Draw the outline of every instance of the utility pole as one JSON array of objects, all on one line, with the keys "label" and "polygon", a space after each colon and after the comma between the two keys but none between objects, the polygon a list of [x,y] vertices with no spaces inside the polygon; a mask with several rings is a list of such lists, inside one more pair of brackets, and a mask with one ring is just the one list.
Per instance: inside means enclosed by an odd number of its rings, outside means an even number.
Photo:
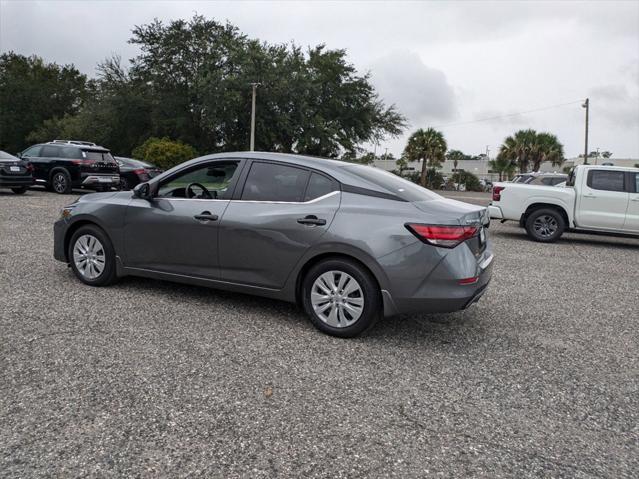
[{"label": "utility pole", "polygon": [[261,83],[251,83],[252,89],[252,103],[251,120],[250,143],[250,151],[254,151],[255,141],[255,122],[256,100],[256,92],[257,88]]},{"label": "utility pole", "polygon": [[387,159],[388,148],[385,148],[384,160],[388,160]]},{"label": "utility pole", "polygon": [[588,140],[589,118],[589,98],[586,98],[585,102],[581,106],[586,109],[585,124],[585,140],[584,161],[584,165],[588,165]]}]

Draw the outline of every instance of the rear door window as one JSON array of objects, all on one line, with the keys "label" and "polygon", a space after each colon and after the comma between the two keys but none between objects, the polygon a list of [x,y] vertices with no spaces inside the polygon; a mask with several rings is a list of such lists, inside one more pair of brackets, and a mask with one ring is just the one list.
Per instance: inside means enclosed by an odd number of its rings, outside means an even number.
[{"label": "rear door window", "polygon": [[336,182],[323,175],[313,172],[311,175],[304,199],[304,201],[310,201],[328,194],[337,189]]},{"label": "rear door window", "polygon": [[623,171],[589,170],[587,178],[587,185],[592,189],[609,191],[624,192],[624,177],[625,175]]},{"label": "rear door window", "polygon": [[43,145],[41,151],[40,156],[50,158],[58,157],[60,154],[60,148],[56,146],[50,145]]},{"label": "rear door window", "polygon": [[258,162],[254,162],[252,165],[244,186],[241,198],[242,200],[259,201],[302,202],[310,174],[310,171],[300,168],[278,164]]},{"label": "rear door window", "polygon": [[71,159],[82,159],[81,150],[77,148],[71,147],[62,147],[61,150],[60,155],[62,158]]}]

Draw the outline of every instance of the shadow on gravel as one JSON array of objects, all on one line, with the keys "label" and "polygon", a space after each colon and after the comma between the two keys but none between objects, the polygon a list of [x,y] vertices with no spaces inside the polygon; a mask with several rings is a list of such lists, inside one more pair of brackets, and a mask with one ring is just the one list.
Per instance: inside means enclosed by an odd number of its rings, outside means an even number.
[{"label": "shadow on gravel", "polygon": [[[199,286],[187,285],[160,280],[128,276],[120,279],[112,288],[134,290],[141,293],[177,296],[186,303],[196,303],[214,308],[223,302],[225,308],[232,310],[248,309],[254,313],[268,313],[277,315],[278,319],[303,323],[310,331],[315,329],[301,307],[288,302],[239,293],[223,291]],[[468,310],[445,314],[432,314],[401,316],[381,319],[358,339],[363,341],[396,339],[402,343],[418,342],[422,345],[426,342],[437,344],[449,344],[460,341],[460,332],[470,327],[476,330],[476,308],[472,306]]]},{"label": "shadow on gravel", "polygon": [[[594,234],[590,233],[584,233],[568,232],[568,236],[564,236],[557,241],[557,244],[568,244],[590,246],[627,250],[635,250],[639,248],[639,238],[619,235],[605,235],[600,233]],[[527,242],[534,244],[534,241],[527,237],[525,232],[519,233],[507,231],[493,231],[491,234]],[[621,240],[626,242],[619,242],[613,240]],[[588,237],[582,236],[587,234]]]}]

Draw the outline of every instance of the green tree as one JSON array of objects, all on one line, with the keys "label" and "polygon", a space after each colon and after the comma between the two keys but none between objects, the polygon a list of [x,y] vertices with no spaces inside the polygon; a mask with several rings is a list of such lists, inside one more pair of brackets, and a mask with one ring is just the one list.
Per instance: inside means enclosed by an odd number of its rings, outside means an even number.
[{"label": "green tree", "polygon": [[513,163],[513,161],[505,157],[504,155],[498,154],[497,158],[489,161],[489,165],[491,170],[499,174],[499,182],[505,179],[509,179],[513,175],[517,168],[516,164]]},{"label": "green tree", "polygon": [[445,158],[447,147],[446,141],[442,133],[432,128],[416,130],[409,138],[403,154],[407,161],[422,161],[422,167],[420,181],[421,186],[426,187],[428,178],[427,171],[428,168],[440,168]]},{"label": "green tree", "polygon": [[[55,63],[45,63],[42,58],[35,56],[28,57],[11,52],[0,55],[0,148],[15,153],[28,146],[27,137],[29,133],[38,128],[47,120],[58,118],[77,113],[89,94],[90,81],[72,65],[61,66]],[[55,139],[49,136],[48,140]]]},{"label": "green tree", "polygon": [[532,164],[533,171],[537,171],[543,161],[549,161],[558,166],[562,164],[564,160],[563,146],[558,140],[556,136],[545,132],[539,133],[531,129],[517,131],[514,135],[506,137],[500,148],[498,155],[504,159],[509,160],[518,166],[520,172],[526,172]]},{"label": "green tree", "polygon": [[460,171],[452,174],[452,182],[459,184],[464,184],[467,191],[483,191],[483,188],[477,176],[469,172],[464,171]]},{"label": "green tree", "polygon": [[168,169],[187,161],[197,156],[197,151],[191,146],[179,141],[174,141],[167,138],[158,138],[152,137],[145,141],[144,143],[133,150],[132,155],[136,158],[152,163],[164,169]]},{"label": "green tree", "polygon": [[194,145],[203,151],[246,150],[249,142],[251,99],[250,83],[259,81],[256,122],[256,149],[310,154],[337,157],[344,151],[354,152],[360,144],[400,134],[406,121],[394,108],[385,106],[378,97],[370,83],[368,75],[358,75],[354,66],[348,62],[345,50],[328,50],[322,44],[305,52],[295,45],[272,45],[249,39],[228,23],[224,25],[197,15],[188,21],[178,20],[165,24],[158,20],[135,28],[130,42],[139,46],[141,54],[134,59],[131,76],[148,86],[154,100],[151,114],[153,135],[176,138]]}]

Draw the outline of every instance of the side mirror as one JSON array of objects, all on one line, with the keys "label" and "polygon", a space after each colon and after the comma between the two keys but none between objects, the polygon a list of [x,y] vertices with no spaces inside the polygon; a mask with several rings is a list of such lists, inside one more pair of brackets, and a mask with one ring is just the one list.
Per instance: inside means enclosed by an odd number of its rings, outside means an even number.
[{"label": "side mirror", "polygon": [[149,183],[140,183],[134,187],[133,192],[134,196],[138,198],[143,199],[149,200],[152,198],[151,189]]},{"label": "side mirror", "polygon": [[23,157],[22,152],[20,152],[15,155],[18,158],[22,159]]}]

